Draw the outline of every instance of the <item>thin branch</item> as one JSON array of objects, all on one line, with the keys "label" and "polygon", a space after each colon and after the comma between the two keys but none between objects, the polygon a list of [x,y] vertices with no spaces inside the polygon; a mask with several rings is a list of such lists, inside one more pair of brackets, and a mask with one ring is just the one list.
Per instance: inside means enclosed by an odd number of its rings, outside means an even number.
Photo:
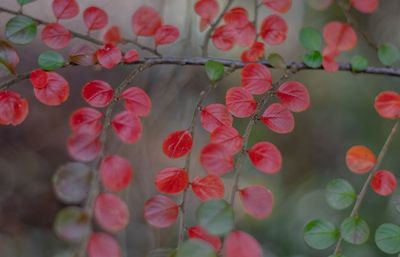
[{"label": "thin branch", "polygon": [[[193,140],[194,140],[196,124],[197,119],[202,107],[204,101],[215,87],[218,86],[216,82],[210,84],[206,90],[204,90],[200,93],[200,97],[194,111],[192,116],[190,125],[188,130],[191,135]],[[186,214],[186,205],[188,196],[188,192],[189,186],[185,188],[182,197],[182,201],[180,205],[181,215],[179,224],[178,241],[178,248],[180,247],[184,239],[184,233],[186,229],[185,212]],[[192,151],[190,151],[186,157],[185,162],[185,166],[184,168],[189,175],[190,171],[191,157]],[[224,75],[220,80],[220,81],[236,70],[231,67],[226,71]]]},{"label": "thin branch", "polygon": [[375,50],[378,50],[378,48],[375,43],[373,43],[366,33],[361,29],[357,21],[351,14],[351,4],[346,1],[341,0],[337,0],[337,3],[338,5],[342,10],[348,23],[354,27],[361,35],[369,46]]},{"label": "thin branch", "polygon": [[[15,11],[7,8],[1,7],[0,8],[0,12],[2,12],[14,15],[22,15],[31,19],[40,25],[47,25],[51,23],[31,16],[23,13],[19,11]],[[79,38],[97,45],[104,45],[104,42],[95,38],[92,37],[87,34],[83,34],[75,31],[70,31],[73,37]],[[153,54],[157,56],[161,56],[162,55],[155,50],[130,39],[123,38],[122,41],[123,44],[127,44],[130,43],[135,45],[143,50]]]},{"label": "thin branch", "polygon": [[[110,128],[113,111],[123,91],[128,85],[132,83],[133,79],[141,72],[152,65],[145,63],[140,65],[130,72],[122,82],[116,89],[111,102],[108,106],[105,112],[103,122],[102,121],[103,127],[100,136],[100,140],[102,147],[98,157],[94,162],[94,170],[89,192],[84,207],[85,210],[88,215],[89,219],[92,219],[93,213],[93,208],[94,202],[100,190],[100,183],[98,174],[97,170],[99,169],[100,161],[104,158],[106,147],[105,147],[107,139],[108,129]],[[82,244],[81,249],[80,256],[84,256],[84,252],[87,244],[87,239]]]},{"label": "thin branch", "polygon": [[278,81],[273,84],[273,88],[264,94],[261,98],[255,112],[250,119],[246,127],[245,131],[243,135],[243,145],[238,157],[236,163],[234,171],[233,185],[231,189],[230,199],[230,203],[233,209],[234,206],[236,193],[239,189],[239,182],[241,169],[247,154],[248,143],[253,129],[256,123],[263,111],[269,99],[271,92],[284,81],[288,79],[290,75],[297,71],[286,70],[282,77]]},{"label": "thin branch", "polygon": [[[192,116],[191,122],[188,130],[192,137],[192,139],[194,139],[196,123],[196,121],[202,107],[204,101],[213,89],[213,85],[212,84],[205,90],[203,90],[200,94],[200,99],[199,99]],[[188,192],[189,186],[187,186],[184,191],[182,197],[182,201],[180,205],[181,217],[180,217],[178,237],[178,248],[180,247],[183,242],[184,238],[184,234],[186,229],[186,220],[185,222],[186,205],[188,196]],[[191,150],[187,155],[185,160],[185,164],[184,168],[188,174],[188,177],[190,172],[191,154]]]},{"label": "thin branch", "polygon": [[[169,65],[192,66],[204,66],[208,60],[212,60],[217,61],[223,64],[227,67],[231,67],[236,69],[243,68],[247,63],[238,60],[218,58],[213,58],[195,57],[191,58],[179,57],[147,57],[129,65],[134,65],[146,63],[150,64],[151,66],[160,65]],[[396,67],[382,67],[370,66],[362,71],[357,72],[353,72],[351,64],[347,63],[339,63],[339,71],[350,72],[357,74],[364,74],[383,75],[387,76],[400,77],[400,68]],[[319,70],[324,70],[323,67],[313,68],[309,67],[303,62],[297,62],[295,61],[287,63],[287,70],[303,71],[308,70],[312,71]],[[12,85],[22,81],[28,79],[30,72],[28,73],[22,73],[11,79],[0,84],[0,91],[6,89]],[[262,61],[258,63],[265,65],[270,68],[275,69],[268,61]],[[128,64],[120,64],[122,65],[126,65]]]},{"label": "thin branch", "polygon": [[[400,120],[398,120],[393,127],[384,144],[378,156],[376,165],[374,167],[369,173],[368,177],[363,185],[361,190],[357,197],[357,199],[351,212],[351,213],[350,217],[354,217],[358,216],[358,213],[361,206],[365,197],[368,187],[372,178],[375,173],[379,170],[383,160],[392,142],[395,135],[399,128],[400,124]],[[343,239],[344,238],[340,237],[336,245],[334,253],[336,255],[340,253]]]},{"label": "thin branch", "polygon": [[203,57],[207,57],[208,55],[208,50],[209,42],[211,35],[220,22],[223,18],[224,15],[232,4],[233,4],[234,0],[228,0],[224,8],[215,21],[210,26],[205,35],[202,46],[202,55]]}]

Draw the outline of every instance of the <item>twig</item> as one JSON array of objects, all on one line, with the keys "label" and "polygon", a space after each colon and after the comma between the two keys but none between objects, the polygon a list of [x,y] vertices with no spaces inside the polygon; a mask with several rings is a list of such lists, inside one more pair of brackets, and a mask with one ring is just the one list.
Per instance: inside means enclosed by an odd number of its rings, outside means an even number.
[{"label": "twig", "polygon": [[[105,112],[103,122],[102,121],[103,126],[100,137],[100,142],[102,143],[102,147],[98,157],[94,162],[93,166],[95,171],[92,178],[90,188],[87,199],[85,203],[84,208],[89,218],[92,219],[93,213],[93,207],[95,199],[98,194],[100,190],[100,185],[99,176],[97,171],[99,167],[101,161],[104,157],[105,153],[105,146],[107,139],[107,135],[109,127],[110,129],[113,111],[124,89],[130,84],[131,84],[136,75],[152,65],[145,63],[140,65],[130,72],[120,85],[116,88],[111,102],[108,106]],[[83,241],[81,249],[80,256],[84,256],[84,252],[87,244],[87,240]]]},{"label": "twig", "polygon": [[296,73],[296,70],[286,70],[282,77],[278,81],[273,84],[273,88],[267,92],[262,96],[255,112],[250,119],[246,127],[245,131],[243,135],[243,145],[236,162],[235,168],[234,170],[233,185],[231,189],[230,202],[232,209],[234,206],[235,198],[236,194],[239,189],[239,181],[241,168],[247,154],[248,142],[250,138],[253,129],[256,123],[263,111],[267,103],[271,93],[271,90],[273,91],[275,87],[279,86],[282,82],[288,79],[290,74]]},{"label": "twig", "polygon": [[207,57],[208,55],[208,47],[210,38],[212,33],[223,18],[224,15],[232,4],[233,4],[234,1],[232,0],[228,0],[224,8],[215,21],[210,26],[205,35],[202,46],[202,55],[203,57]]},{"label": "twig", "polygon": [[[217,86],[217,82],[212,82],[208,87],[208,88],[200,93],[200,97],[194,111],[192,116],[190,125],[188,130],[191,135],[193,140],[194,140],[195,131],[197,118],[201,110],[204,101],[214,88]],[[189,186],[185,188],[182,197],[182,201],[180,205],[181,215],[179,224],[178,241],[178,248],[180,247],[184,239],[184,233],[186,229],[185,212],[186,214],[186,205],[188,196],[188,192]],[[185,162],[185,166],[184,168],[189,175],[190,171],[191,157],[192,151],[190,151],[186,157]],[[224,75],[220,80],[220,81],[232,73],[236,69],[232,67],[226,71]]]},{"label": "twig", "polygon": [[[193,66],[204,66],[208,60],[212,60],[217,61],[223,64],[227,67],[231,67],[237,69],[242,68],[247,64],[243,62],[238,60],[218,58],[213,58],[195,57],[191,58],[179,57],[147,57],[128,65],[134,65],[146,63],[150,64],[151,66],[160,65],[177,65],[186,66],[184,65]],[[400,68],[392,67],[380,67],[370,66],[365,69],[354,74],[366,74],[383,75],[396,77],[400,77]],[[30,71],[26,73],[22,73],[13,78],[2,83],[0,83],[0,91],[6,89],[12,85],[22,81],[29,78]],[[311,70],[323,70],[323,67],[312,68],[307,66],[305,63],[293,61],[286,64],[288,70],[294,69],[298,71]],[[351,64],[347,63],[339,63],[339,71],[351,72],[354,73],[352,69]],[[258,62],[270,68],[276,69],[267,61]],[[120,65],[126,65],[125,63]]]},{"label": "twig", "polygon": [[[384,144],[378,156],[377,161],[377,162],[374,167],[369,173],[368,177],[363,185],[361,190],[357,197],[357,199],[351,212],[351,213],[350,217],[354,217],[358,216],[358,213],[366,194],[368,187],[373,176],[380,167],[385,156],[391,143],[393,142],[393,139],[400,126],[400,120],[398,120],[393,127]],[[336,255],[340,253],[342,244],[343,238],[340,236],[337,242],[334,253]]]},{"label": "twig", "polygon": [[[9,8],[0,7],[0,12],[3,12],[8,13],[14,15],[22,15],[31,19],[40,25],[48,25],[50,22],[45,21],[31,16],[20,12],[8,9]],[[75,31],[70,31],[73,37],[79,38],[97,45],[102,45],[105,43],[102,41],[92,37],[87,34],[83,34]],[[123,38],[122,41],[123,44],[131,43],[140,48],[144,50],[157,56],[161,56],[161,54],[157,52],[157,51],[153,49],[143,45],[135,41],[128,39]]]},{"label": "twig", "polygon": [[341,0],[337,0],[337,3],[342,10],[348,23],[354,27],[361,35],[369,46],[375,50],[378,50],[378,47],[372,42],[368,36],[360,27],[358,23],[353,17],[350,12],[351,8],[351,4],[344,2],[346,1]]}]

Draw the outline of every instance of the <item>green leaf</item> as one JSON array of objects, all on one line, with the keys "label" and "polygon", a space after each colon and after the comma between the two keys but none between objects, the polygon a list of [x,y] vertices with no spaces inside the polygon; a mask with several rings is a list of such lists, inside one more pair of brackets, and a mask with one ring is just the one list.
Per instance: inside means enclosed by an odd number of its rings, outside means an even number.
[{"label": "green leaf", "polygon": [[312,248],[322,250],[327,248],[335,244],[339,236],[338,231],[333,224],[324,220],[317,219],[311,221],[307,223],[304,229],[304,239],[307,244]]},{"label": "green leaf", "polygon": [[393,197],[393,204],[396,210],[396,211],[400,213],[400,195],[396,195],[394,196]]},{"label": "green leaf", "polygon": [[35,38],[37,30],[37,26],[35,22],[30,18],[23,16],[17,16],[12,18],[7,22],[6,27],[6,37],[12,42],[18,44],[27,44],[31,42]]},{"label": "green leaf", "polygon": [[223,77],[225,69],[224,70],[224,65],[221,63],[216,61],[210,60],[205,64],[205,68],[208,78],[213,82],[215,82],[219,80]]},{"label": "green leaf", "polygon": [[381,224],[383,225],[379,226],[375,234],[375,241],[379,249],[388,254],[395,254],[400,253],[400,227],[396,225],[392,224]]},{"label": "green leaf", "polygon": [[389,66],[396,62],[399,58],[399,52],[397,47],[391,44],[383,44],[378,47],[378,57],[382,64]]},{"label": "green leaf", "polygon": [[286,63],[283,58],[282,56],[277,53],[273,53],[269,55],[267,59],[270,65],[274,67],[275,68],[282,69],[286,69],[287,67]]},{"label": "green leaf", "polygon": [[67,207],[58,212],[55,219],[54,225],[54,229],[57,236],[64,240],[72,242],[79,242],[83,240],[88,236],[90,229],[90,219],[88,214],[82,208],[76,207]]},{"label": "green leaf", "polygon": [[306,53],[304,57],[304,63],[309,67],[313,68],[317,68],[321,66],[322,64],[323,58],[320,52],[318,51],[311,51],[313,52]]},{"label": "green leaf", "polygon": [[217,255],[212,246],[205,242],[200,240],[195,239],[193,240],[188,240],[183,243],[181,247],[177,250],[176,257],[216,257]]},{"label": "green leaf", "polygon": [[368,224],[363,220],[359,217],[350,217],[345,219],[342,223],[340,228],[341,234],[341,235],[345,241],[352,244],[359,245],[364,243],[368,240],[370,232]]},{"label": "green leaf", "polygon": [[347,181],[343,179],[334,179],[327,184],[326,191],[326,199],[329,205],[333,208],[338,210],[342,210],[352,205],[355,200],[357,196],[355,191],[351,184]]},{"label": "green leaf", "polygon": [[368,66],[368,60],[364,57],[360,55],[356,55],[352,57],[351,62],[351,66],[353,71],[358,72],[356,71],[361,71],[365,70]]},{"label": "green leaf", "polygon": [[200,205],[197,211],[197,218],[200,225],[211,233],[217,235],[225,235],[233,229],[234,225],[234,214],[232,209],[230,205],[224,200],[212,200],[204,202]]},{"label": "green leaf", "polygon": [[58,69],[64,66],[65,62],[65,61],[62,55],[57,52],[53,51],[47,51],[45,52],[44,52],[39,56],[38,63],[40,67],[44,70],[46,70],[50,71]]},{"label": "green leaf", "polygon": [[23,5],[28,4],[37,0],[16,0],[18,4]]},{"label": "green leaf", "polygon": [[299,36],[299,40],[303,47],[309,50],[318,51],[320,51],[322,47],[322,38],[321,33],[317,30],[313,28],[307,27],[300,29]]}]

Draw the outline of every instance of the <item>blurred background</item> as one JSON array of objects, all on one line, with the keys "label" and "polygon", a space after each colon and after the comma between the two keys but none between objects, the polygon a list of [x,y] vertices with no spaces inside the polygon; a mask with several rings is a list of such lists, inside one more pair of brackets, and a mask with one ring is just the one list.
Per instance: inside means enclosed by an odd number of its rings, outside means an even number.
[{"label": "blurred background", "polygon": [[[350,173],[345,165],[344,157],[348,148],[355,144],[365,144],[378,154],[394,122],[380,118],[373,108],[375,95],[384,90],[398,90],[400,78],[342,72],[331,74],[321,71],[303,71],[290,78],[305,83],[311,93],[311,108],[304,113],[296,114],[296,127],[293,133],[284,136],[273,133],[261,124],[257,124],[249,144],[266,139],[272,142],[282,151],[284,162],[281,172],[272,176],[258,173],[247,160],[242,171],[241,185],[260,184],[267,186],[273,191],[276,201],[273,213],[267,220],[257,221],[244,213],[240,203],[236,204],[236,213],[239,218],[239,227],[255,236],[263,246],[265,257],[321,257],[330,255],[334,249],[319,251],[310,249],[302,239],[303,226],[309,219],[324,218],[338,225],[349,214],[351,210],[335,211],[327,205],[324,195],[324,189],[328,181],[334,178],[344,178],[351,181],[358,192],[366,176]],[[60,72],[69,81],[71,88],[71,98],[60,107],[48,107],[41,104],[33,97],[32,87],[27,80],[12,87],[30,101],[30,114],[24,123],[16,127],[0,127],[0,257],[71,257],[71,246],[57,239],[51,230],[55,213],[64,206],[55,198],[52,188],[51,179],[57,167],[71,160],[67,153],[65,143],[70,132],[68,125],[69,116],[76,108],[86,106],[80,95],[80,88],[89,80],[102,79],[117,87],[129,70],[126,66],[111,70],[101,70],[90,67],[73,67]],[[114,136],[110,136],[110,149],[128,158],[135,168],[134,181],[130,188],[121,194],[130,207],[131,219],[128,228],[117,235],[127,257],[146,256],[149,250],[159,247],[175,247],[177,239],[177,227],[155,231],[143,220],[143,205],[145,200],[156,193],[153,181],[156,173],[163,167],[183,165],[183,159],[170,161],[162,152],[161,145],[164,138],[172,131],[187,127],[200,92],[207,87],[207,79],[202,67],[156,66],[144,72],[135,80],[134,85],[144,88],[152,98],[153,108],[151,115],[143,120],[144,132],[140,141],[133,145],[122,145]],[[132,37],[130,22],[132,13],[142,4],[150,5],[159,10],[166,22],[180,27],[181,39],[170,47],[160,47],[161,53],[166,56],[200,56],[199,43],[205,35],[198,32],[198,19],[193,10],[194,0],[78,0],[82,10],[92,4],[107,10],[111,23],[120,26],[125,37]],[[309,6],[306,0],[294,0],[291,10],[284,16],[289,24],[289,37],[280,47],[266,47],[266,54],[278,52],[287,60],[302,60],[304,52],[297,39],[299,29],[305,25],[320,29],[328,20],[344,20],[342,12],[335,4],[323,11],[316,11]],[[371,15],[353,14],[374,43],[388,42],[398,45],[399,41],[400,1],[394,0],[380,1],[379,11]],[[396,213],[394,202],[400,201],[399,190],[390,197],[381,197],[369,190],[361,212],[373,231],[383,222],[400,223],[400,214]],[[17,72],[25,72],[37,67],[37,58],[46,47],[38,40],[26,47],[16,47],[21,59]],[[38,0],[24,7],[24,12],[47,21],[54,21],[50,0]],[[381,167],[390,170],[399,177],[400,157],[400,135],[397,135]],[[360,257],[386,256],[374,245],[371,237],[366,245],[355,247],[345,244],[345,256]],[[240,85],[240,71],[235,71],[207,98],[207,103],[224,102],[224,94],[229,87]],[[199,152],[208,139],[207,133],[198,125],[193,154],[192,176],[205,174],[198,161]],[[360,38],[357,48],[341,56],[340,60],[346,62],[355,54],[361,54],[367,57],[372,65],[380,66],[375,52]],[[242,50],[237,48],[225,53],[218,52],[211,46],[210,55],[238,59]],[[72,30],[84,32],[81,17],[61,22]],[[188,217],[190,224],[195,224],[195,206],[200,203],[191,195]],[[4,39],[4,25],[11,16],[0,12],[0,38]],[[18,10],[15,0],[0,0],[0,6]],[[235,119],[235,127],[242,132],[248,121],[244,119]],[[252,1],[238,0],[234,3],[252,10]],[[271,13],[262,6],[259,20]],[[226,188],[230,188],[232,175],[225,176]],[[273,71],[275,81],[281,76],[280,71]],[[151,45],[151,41],[141,40],[142,44]],[[60,52],[68,54],[68,48]],[[74,39],[71,46],[80,40]],[[103,36],[101,31],[95,36]]]}]

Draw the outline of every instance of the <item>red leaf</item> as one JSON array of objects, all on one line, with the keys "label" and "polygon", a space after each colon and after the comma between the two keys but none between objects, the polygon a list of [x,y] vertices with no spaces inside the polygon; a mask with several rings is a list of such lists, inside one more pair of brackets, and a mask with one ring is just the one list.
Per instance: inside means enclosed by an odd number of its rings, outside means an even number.
[{"label": "red leaf", "polygon": [[285,13],[288,12],[291,7],[292,3],[292,0],[263,0],[264,4],[267,7],[271,9],[281,13]]},{"label": "red leaf", "polygon": [[205,146],[202,150],[200,156],[200,160],[201,164],[206,171],[210,174],[215,174],[213,175],[221,176],[233,170],[234,166],[234,161],[232,157],[226,149],[221,145],[212,143]]},{"label": "red leaf", "polygon": [[104,157],[101,163],[99,170],[101,178],[102,183],[107,190],[114,192],[118,192],[128,187],[132,180],[133,174],[133,169],[131,165],[128,160],[117,155],[109,155]]},{"label": "red leaf", "polygon": [[98,30],[102,29],[107,25],[108,21],[108,16],[106,12],[102,9],[94,6],[89,7],[84,10],[83,15],[84,22],[89,31],[94,30]]},{"label": "red leaf", "polygon": [[142,130],[143,130],[142,125],[140,120],[135,114],[128,111],[124,111],[114,116],[112,123],[112,127],[114,131],[120,139],[122,141],[125,143],[129,143],[132,144],[136,142],[141,136]]},{"label": "red leaf", "polygon": [[195,177],[192,182],[191,187],[192,185],[192,190],[195,195],[201,202],[214,199],[220,199],[224,197],[224,191],[225,193],[224,184],[221,178],[215,175],[210,174],[204,177]]},{"label": "red leaf", "polygon": [[211,37],[211,39],[213,43],[216,48],[222,51],[227,51],[233,48],[233,47],[236,42],[237,35],[237,31],[233,26],[225,25],[221,25],[215,29]]},{"label": "red leaf", "polygon": [[69,137],[67,145],[68,151],[71,156],[76,160],[83,162],[88,162],[92,161],[97,158],[101,150],[101,143],[98,136],[94,134],[90,133],[86,133],[80,132],[82,133],[75,133]]},{"label": "red leaf", "polygon": [[397,182],[396,178],[392,172],[385,170],[380,170],[375,173],[374,173],[373,177],[371,181],[371,186],[374,191],[378,194],[383,196],[387,196],[391,194],[396,190],[397,186]]},{"label": "red leaf", "polygon": [[379,0],[351,0],[351,5],[356,9],[361,12],[366,13],[371,13],[375,12],[378,8],[379,4]]},{"label": "red leaf", "polygon": [[42,31],[41,38],[42,36],[42,41],[49,47],[55,49],[61,49],[66,47],[69,43],[71,39],[71,34],[69,30],[67,29],[62,25],[58,23],[50,23],[45,26]]},{"label": "red leaf", "polygon": [[288,29],[287,23],[284,19],[277,15],[270,15],[263,20],[261,29],[260,34],[261,38],[268,44],[273,45],[278,45],[282,43],[286,40]]},{"label": "red leaf", "polygon": [[280,134],[284,134],[292,132],[294,128],[294,118],[292,113],[285,107],[281,104],[277,103],[273,103],[268,107],[262,115],[261,118],[262,122],[269,128],[273,131]]},{"label": "red leaf", "polygon": [[356,46],[357,40],[357,36],[351,25],[343,22],[334,21],[325,25],[323,31],[323,37],[326,43],[330,47],[335,48],[340,51],[346,51],[350,50]]},{"label": "red leaf", "polygon": [[302,84],[298,82],[294,81],[289,81],[282,84],[278,89],[276,93],[279,98],[282,105],[289,109],[290,111],[295,112],[301,112],[305,110],[309,107],[310,103],[310,97],[307,88]]},{"label": "red leaf", "polygon": [[96,51],[96,56],[98,61],[102,67],[109,69],[110,69],[121,62],[122,56],[121,52],[119,48],[111,44],[106,44],[106,45]]},{"label": "red leaf", "polygon": [[9,73],[14,74],[16,73],[16,66],[19,64],[20,60],[18,55],[14,48],[7,41],[1,40],[0,41],[0,61],[1,59],[0,68],[0,77],[2,74],[2,68],[3,66],[9,71],[5,74],[8,75]]},{"label": "red leaf", "polygon": [[82,91],[82,96],[85,101],[90,105],[98,108],[105,107],[109,105],[113,98],[113,89],[107,82],[99,80],[95,80],[88,82],[83,86]]},{"label": "red leaf", "polygon": [[57,20],[62,19],[70,19],[78,15],[79,13],[79,7],[78,3],[74,0],[53,0],[52,5],[53,12]]},{"label": "red leaf", "polygon": [[276,173],[281,169],[282,165],[282,158],[281,154],[279,150],[276,146],[269,142],[260,142],[255,144],[252,148],[248,150],[248,154],[251,161],[254,166],[259,170],[265,173],[272,174]]},{"label": "red leaf", "polygon": [[263,58],[265,50],[265,48],[264,43],[260,42],[254,42],[254,43],[251,48],[242,52],[241,56],[241,60],[244,62],[255,62],[259,61]]},{"label": "red leaf", "polygon": [[228,126],[228,127],[232,126],[233,120],[233,118],[224,104],[210,104],[201,110],[201,122],[203,127],[206,131],[211,133],[214,130],[220,126]]},{"label": "red leaf", "polygon": [[144,90],[138,87],[131,87],[127,89],[121,94],[121,99],[125,100],[124,101],[125,107],[126,109],[140,117],[148,116],[151,110],[152,106],[151,100],[150,98]]},{"label": "red leaf", "polygon": [[176,194],[181,192],[187,188],[189,180],[187,172],[184,169],[173,167],[169,168],[166,168],[160,171],[157,175],[155,180],[155,184],[158,189],[161,193],[170,194]]},{"label": "red leaf", "polygon": [[166,139],[164,140],[163,145],[163,150],[164,154],[170,158],[177,158],[181,157],[185,155],[191,151],[192,145],[193,143],[191,134],[186,130],[179,130],[181,131],[176,131],[168,135]]},{"label": "red leaf", "polygon": [[162,26],[162,19],[160,15],[156,10],[151,7],[147,6],[143,6],[139,8],[138,8],[134,14],[133,14],[131,22],[134,34],[138,36],[154,36],[158,28]]},{"label": "red leaf", "polygon": [[156,195],[146,201],[144,209],[144,216],[147,222],[153,226],[159,228],[165,228],[171,226],[176,221],[179,212],[179,208],[177,204],[169,198],[165,196],[160,195]]},{"label": "red leaf", "polygon": [[262,186],[254,185],[256,186],[249,186],[240,190],[239,192],[242,203],[245,209],[249,214],[258,219],[265,219],[271,214],[273,207],[274,202],[274,198],[272,192]]},{"label": "red leaf", "polygon": [[120,257],[122,256],[122,252],[118,243],[113,237],[105,233],[93,233],[90,237],[87,248],[88,257]]},{"label": "red leaf", "polygon": [[129,211],[126,203],[122,200],[116,195],[109,193],[100,193],[96,198],[94,205],[94,215],[98,224],[105,230],[114,233],[119,231],[123,229],[128,225],[129,219]]},{"label": "red leaf", "polygon": [[124,63],[128,63],[126,64],[132,63],[139,60],[139,53],[134,49],[130,49],[132,50],[129,50],[125,53],[124,58]]},{"label": "red leaf", "polygon": [[243,143],[243,138],[236,129],[232,127],[220,126],[211,133],[210,142],[214,144],[218,144],[224,147],[229,154],[233,155],[238,153],[242,149]]},{"label": "red leaf", "polygon": [[257,107],[257,103],[251,94],[244,89],[240,87],[232,87],[227,91],[226,96],[226,104],[228,109],[232,115],[239,118],[243,118],[251,116],[255,112]]},{"label": "red leaf", "polygon": [[211,245],[215,250],[217,252],[220,250],[221,246],[221,241],[219,237],[211,234],[206,230],[200,226],[194,226],[188,229],[188,238],[191,239],[198,239],[203,241]]},{"label": "red leaf", "polygon": [[53,72],[47,72],[48,79],[46,84],[43,88],[38,88],[34,87],[34,93],[36,98],[42,103],[46,105],[52,106],[56,106],[62,104],[68,99],[69,95],[69,85],[67,81],[63,77],[57,73]]},{"label": "red leaf", "polygon": [[368,147],[361,145],[357,145],[352,147],[347,151],[346,156],[346,163],[349,169],[353,172],[359,174],[363,174],[368,172],[375,166],[376,162],[376,158],[374,154]]},{"label": "red leaf", "polygon": [[48,83],[48,73],[40,69],[36,69],[30,73],[30,77],[29,78],[34,88],[36,88],[40,89],[46,87]]},{"label": "red leaf", "polygon": [[262,250],[258,242],[250,235],[244,232],[240,231],[234,231],[229,234],[225,239],[224,244],[224,252],[223,256],[226,257],[263,257]]},{"label": "red leaf", "polygon": [[379,94],[375,99],[375,105],[374,103],[375,108],[379,115],[385,118],[391,119],[395,119],[400,118],[400,95],[397,93],[393,91],[384,91]]},{"label": "red leaf", "polygon": [[20,94],[16,92],[8,90],[3,90],[5,91],[0,91],[0,125],[11,125],[16,126],[23,122],[26,118],[29,112],[28,101],[20,96]]},{"label": "red leaf", "polygon": [[154,36],[156,46],[157,45],[161,45],[174,43],[179,37],[180,35],[179,29],[176,27],[172,25],[162,25],[162,26],[158,28]]},{"label": "red leaf", "polygon": [[105,44],[110,44],[115,45],[119,44],[122,40],[121,32],[120,31],[119,27],[115,26],[111,26],[110,29],[109,27],[103,37]]},{"label": "red leaf", "polygon": [[239,29],[237,29],[237,36],[236,40],[237,44],[241,47],[248,47],[252,45],[256,40],[256,35],[257,33],[255,28],[252,22],[248,22],[245,26]]},{"label": "red leaf", "polygon": [[232,26],[236,28],[241,28],[245,27],[248,23],[249,22],[247,10],[241,7],[236,7],[229,10],[229,11],[224,14],[224,19],[225,23]]},{"label": "red leaf", "polygon": [[198,1],[197,1],[194,7],[195,12],[201,17],[200,26],[200,32],[204,31],[214,19],[219,12],[219,5],[217,1],[215,0],[200,0]]},{"label": "red leaf", "polygon": [[70,58],[70,62],[80,65],[85,66],[90,66],[94,65],[97,61],[97,59],[96,54],[95,56],[96,51],[93,47],[85,44],[80,44],[82,45],[76,45],[71,51],[69,56]]},{"label": "red leaf", "polygon": [[103,114],[96,110],[92,108],[84,107],[85,108],[80,108],[75,111],[71,116],[70,121],[70,126],[73,132],[76,133],[84,133],[82,132],[91,133],[96,135],[100,135],[103,125],[102,127],[101,119],[103,115]]},{"label": "red leaf", "polygon": [[261,64],[248,64],[242,69],[241,74],[242,78],[241,83],[242,87],[248,92],[252,94],[258,95],[259,94],[263,94],[272,88],[271,83],[272,85],[272,77],[270,72],[268,68]]},{"label": "red leaf", "polygon": [[337,49],[333,47],[328,46],[323,49],[323,54],[322,52],[323,57],[323,61],[322,65],[325,71],[330,72],[334,72],[338,71],[339,67],[339,65],[336,61],[335,59],[340,55],[340,53]]}]

